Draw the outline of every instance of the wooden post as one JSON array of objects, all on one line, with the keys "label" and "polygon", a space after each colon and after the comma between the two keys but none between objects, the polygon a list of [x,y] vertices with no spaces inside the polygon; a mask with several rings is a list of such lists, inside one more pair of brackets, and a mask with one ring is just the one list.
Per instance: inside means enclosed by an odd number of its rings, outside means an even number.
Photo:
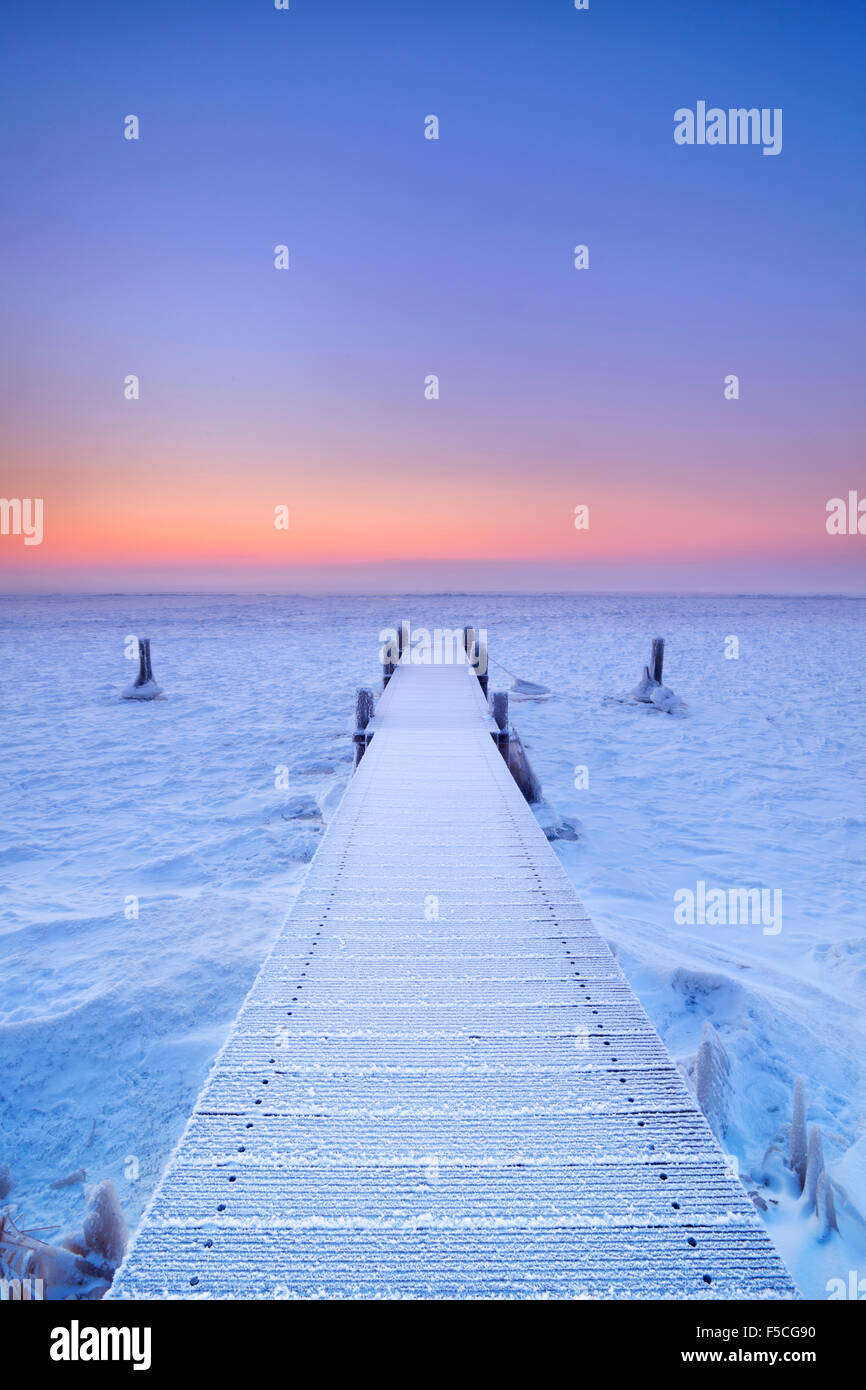
[{"label": "wooden post", "polygon": [[512,727],[509,733],[509,740],[507,764],[516,782],[526,801],[532,804],[540,802],[543,798],[542,788],[530,764],[521,739],[516,730]]},{"label": "wooden post", "polygon": [[664,658],[665,638],[657,637],[652,640],[652,650],[650,666],[650,672],[656,682],[661,685],[663,683],[662,678]]},{"label": "wooden post", "polygon": [[483,694],[486,698],[488,694],[488,658],[486,632],[483,636],[479,632],[476,648],[476,671]]},{"label": "wooden post", "polygon": [[373,735],[368,730],[368,726],[373,716],[375,704],[373,692],[368,688],[360,688],[356,690],[355,705],[355,716],[356,728],[353,737],[355,748],[354,766],[357,768]]},{"label": "wooden post", "polygon": [[464,627],[463,631],[464,639],[464,646],[468,657],[471,662],[473,650],[475,643],[475,630],[471,627]]},{"label": "wooden post", "polygon": [[122,692],[123,698],[129,699],[148,700],[155,699],[162,693],[153,676],[149,638],[139,637],[138,642],[139,671],[135,681]]},{"label": "wooden post", "polygon": [[402,659],[404,652],[410,645],[410,625],[408,621],[402,619],[398,631],[398,659]]},{"label": "wooden post", "polygon": [[496,737],[497,745],[504,758],[508,760],[509,733],[508,716],[508,692],[497,691],[492,693],[490,700],[491,713],[499,731]]},{"label": "wooden post", "polygon": [[150,638],[138,638],[139,652],[139,673],[135,685],[142,686],[153,680],[150,646]]},{"label": "wooden post", "polygon": [[662,685],[665,639],[658,637],[653,639],[651,656],[649,665],[644,667],[642,678],[638,684],[631,692],[631,698],[644,703],[652,703],[653,692]]}]

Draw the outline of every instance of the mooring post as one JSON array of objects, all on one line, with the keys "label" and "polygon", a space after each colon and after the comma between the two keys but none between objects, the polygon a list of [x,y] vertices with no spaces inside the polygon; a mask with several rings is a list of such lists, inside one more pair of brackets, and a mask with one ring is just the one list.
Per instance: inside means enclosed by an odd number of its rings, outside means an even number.
[{"label": "mooring post", "polygon": [[657,637],[652,640],[652,650],[649,664],[644,668],[642,677],[638,684],[631,692],[631,698],[644,703],[653,703],[653,694],[663,683],[662,679],[663,671],[665,638]]},{"label": "mooring post", "polygon": [[162,693],[153,676],[149,638],[138,637],[139,672],[134,682],[122,692],[123,698],[130,699],[147,700],[154,699]]},{"label": "mooring post", "polygon": [[[396,665],[393,659],[394,649],[392,642],[388,641],[381,650],[383,658],[382,662],[383,678],[383,693],[396,669]],[[398,645],[400,640],[398,629]]]},{"label": "mooring post", "polygon": [[494,736],[498,747],[504,758],[508,760],[509,731],[508,720],[508,692],[496,691],[491,694],[490,699],[491,714],[500,732]]},{"label": "mooring post", "polygon": [[486,699],[488,693],[488,659],[486,631],[479,633],[476,646],[476,672],[483,693]]},{"label": "mooring post", "polygon": [[464,641],[464,645],[467,656],[471,663],[473,654],[473,650],[475,643],[475,630],[471,627],[464,627],[463,631]]},{"label": "mooring post", "polygon": [[140,687],[153,680],[149,638],[138,638],[139,650],[139,673],[135,684]]},{"label": "mooring post", "polygon": [[650,666],[650,671],[655,681],[660,685],[663,683],[662,678],[664,658],[665,639],[661,637],[655,637],[652,642],[652,650]]},{"label": "mooring post", "polygon": [[360,688],[356,690],[355,703],[355,716],[356,728],[353,737],[355,748],[354,767],[357,768],[372,737],[372,732],[368,732],[368,727],[374,712],[374,694],[369,688]]},{"label": "mooring post", "polygon": [[533,805],[544,799],[541,785],[530,764],[520,735],[512,725],[509,732],[509,739],[507,765],[526,801]]},{"label": "mooring post", "polygon": [[402,620],[398,629],[398,660],[402,660],[404,652],[410,645],[410,623],[406,620]]}]

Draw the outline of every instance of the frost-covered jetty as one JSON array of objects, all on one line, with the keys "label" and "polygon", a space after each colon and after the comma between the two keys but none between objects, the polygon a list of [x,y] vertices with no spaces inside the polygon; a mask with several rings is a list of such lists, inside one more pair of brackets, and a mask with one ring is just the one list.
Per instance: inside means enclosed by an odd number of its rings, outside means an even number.
[{"label": "frost-covered jetty", "polygon": [[795,1289],[754,1208],[606,945],[598,936],[500,752],[501,729],[491,717],[477,675],[469,664],[415,665],[404,655],[364,727],[363,754],[283,931],[241,1010],[112,1288],[112,1297],[561,1297],[750,1298],[794,1296]]}]

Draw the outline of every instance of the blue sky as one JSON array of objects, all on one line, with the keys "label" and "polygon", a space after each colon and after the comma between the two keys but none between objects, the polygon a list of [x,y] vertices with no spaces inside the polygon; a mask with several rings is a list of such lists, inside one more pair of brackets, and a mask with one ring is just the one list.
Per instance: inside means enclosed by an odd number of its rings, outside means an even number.
[{"label": "blue sky", "polygon": [[[314,587],[385,564],[389,583],[406,588],[422,571],[435,589],[476,577],[481,587],[579,587],[666,587],[685,564],[687,587],[862,591],[866,538],[826,538],[825,499],[866,483],[862,463],[863,411],[863,10],[849,5],[602,3],[578,13],[570,3],[293,3],[288,13],[248,3],[11,6],[4,19],[8,64],[3,93],[4,228],[3,495],[45,496],[46,542],[26,552],[0,539],[0,563],[9,587],[50,587],[85,574],[90,588],[141,584]],[[770,159],[753,147],[681,148],[673,143],[673,111],[701,99],[715,105],[783,108],[783,153]],[[257,528],[282,499],[292,507],[292,531],[282,553]],[[594,503],[593,527],[579,551],[569,518],[577,501]],[[141,376],[141,398],[131,409],[119,386],[130,371]],[[290,245],[291,271],[274,271],[273,246]],[[125,114],[140,116],[141,140],[122,140]],[[575,272],[570,249],[588,244],[591,269]],[[724,401],[722,380],[738,373],[741,399]],[[440,116],[440,140],[423,140],[426,114]],[[440,400],[424,401],[423,378],[440,376]]]}]

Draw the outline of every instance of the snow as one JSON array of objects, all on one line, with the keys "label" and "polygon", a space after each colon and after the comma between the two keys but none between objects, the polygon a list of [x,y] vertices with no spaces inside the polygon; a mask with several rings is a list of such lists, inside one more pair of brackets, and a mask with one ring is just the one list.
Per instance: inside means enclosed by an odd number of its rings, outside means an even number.
[{"label": "snow", "polygon": [[[0,690],[5,716],[4,748],[0,1021],[3,1153],[14,1183],[8,1197],[25,1228],[82,1229],[83,1187],[50,1185],[81,1167],[92,1183],[112,1179],[132,1231],[285,913],[350,774],[353,689],[378,682],[377,634],[403,617],[430,629],[476,623],[489,631],[492,689],[509,687],[496,659],[551,694],[521,706],[521,732],[550,806],[581,829],[577,841],[555,840],[556,851],[674,1058],[691,1077],[704,1025],[711,1021],[730,1065],[726,1147],[748,1189],[763,1193],[770,1232],[805,1294],[825,1298],[828,1281],[866,1272],[863,991],[866,978],[866,811],[863,798],[864,632],[862,601],[835,599],[450,596],[440,598],[328,599],[178,597],[3,599],[0,608]],[[674,923],[673,894],[701,880],[710,886],[781,889],[784,901],[783,930],[773,937],[754,925],[685,926]],[[827,1171],[834,1181],[839,1232],[824,1233],[784,1165],[797,1073],[805,1077],[807,1126],[820,1125]],[[675,720],[628,698],[655,632],[666,636],[665,673],[687,705]],[[149,632],[165,698],[142,703],[118,699],[131,678],[123,643],[138,630]],[[739,660],[725,660],[725,638],[739,637]],[[575,767],[588,768],[588,785],[575,786]]]},{"label": "snow", "polygon": [[147,701],[160,697],[162,693],[161,687],[151,678],[139,684],[132,684],[121,692],[122,698]]},{"label": "snow", "polygon": [[659,684],[653,687],[650,697],[652,704],[661,711],[667,713],[672,713],[679,710],[681,702],[674,692],[667,685]]}]

